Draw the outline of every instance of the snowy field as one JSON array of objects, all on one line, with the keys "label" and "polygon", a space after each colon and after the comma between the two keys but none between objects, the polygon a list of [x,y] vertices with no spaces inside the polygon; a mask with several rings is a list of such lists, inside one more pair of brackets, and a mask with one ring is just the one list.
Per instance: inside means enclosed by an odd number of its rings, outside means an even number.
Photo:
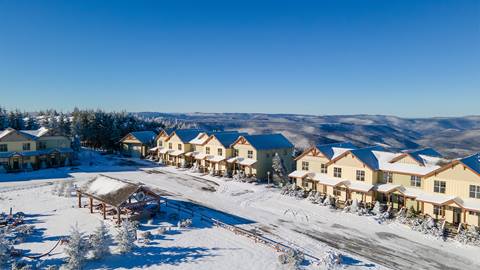
[{"label": "snowy field", "polygon": [[[161,167],[148,161],[130,160],[87,154],[84,159],[93,160],[92,164],[84,164],[75,168],[51,169],[26,173],[0,175],[0,211],[7,211],[11,206],[15,211],[21,211],[27,214],[26,220],[37,227],[37,231],[23,243],[15,247],[34,255],[46,252],[60,239],[68,234],[71,226],[75,224],[84,232],[91,233],[102,219],[100,213],[90,214],[87,208],[78,209],[76,197],[59,197],[51,192],[58,182],[73,181],[77,186],[101,173],[119,178],[140,181],[169,195],[168,199],[182,203],[194,211],[243,228],[292,247],[298,248],[308,256],[301,269],[324,269],[315,258],[322,258],[326,251],[333,250],[342,254],[342,268],[349,269],[480,269],[480,248],[431,238],[397,223],[379,224],[374,218],[339,212],[303,200],[282,196],[278,189],[252,184],[236,182],[168,167]],[[113,246],[111,255],[101,260],[87,262],[85,269],[252,269],[283,269],[277,258],[279,254],[273,249],[245,237],[202,221],[195,217],[192,227],[184,229],[176,229],[176,220],[168,219],[173,209],[163,208],[167,213],[141,225],[139,231],[154,231],[162,226],[172,227],[171,231],[163,235],[156,235],[150,244],[138,243],[132,254],[118,255]],[[64,256],[62,252],[63,246],[59,246],[52,255],[42,258],[42,266],[61,264]],[[116,228],[110,224],[109,228],[112,235],[116,234]],[[187,218],[188,214],[180,212],[180,218]]]}]

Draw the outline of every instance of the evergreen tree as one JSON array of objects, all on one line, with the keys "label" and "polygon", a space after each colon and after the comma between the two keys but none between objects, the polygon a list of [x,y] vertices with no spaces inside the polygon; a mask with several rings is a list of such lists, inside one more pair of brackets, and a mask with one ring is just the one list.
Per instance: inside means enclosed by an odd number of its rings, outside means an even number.
[{"label": "evergreen tree", "polygon": [[124,220],[121,225],[120,229],[117,235],[116,236],[116,240],[118,244],[119,252],[123,254],[123,253],[127,253],[131,251],[134,247],[135,246],[134,242],[136,239],[136,229],[134,224],[128,220]]},{"label": "evergreen tree", "polygon": [[87,248],[87,241],[86,241],[83,233],[79,231],[78,226],[72,227],[68,243],[65,248],[65,252],[67,256],[66,260],[66,264],[62,266],[63,269],[68,270],[77,270],[82,269],[82,267],[86,258]]},{"label": "evergreen tree", "polygon": [[279,153],[275,153],[274,158],[273,156],[272,163],[273,175],[272,179],[275,184],[282,186],[286,185],[289,182],[285,167],[284,168],[283,162],[281,158],[278,154]]},{"label": "evergreen tree", "polygon": [[94,259],[100,259],[109,254],[110,252],[109,246],[111,242],[111,237],[104,223],[102,221],[99,226],[96,229],[90,240],[90,245],[92,248],[92,254]]},{"label": "evergreen tree", "polygon": [[0,233],[0,266],[2,266],[8,263],[11,258],[11,250],[12,246],[11,243],[7,240],[5,238],[3,234],[4,233]]}]

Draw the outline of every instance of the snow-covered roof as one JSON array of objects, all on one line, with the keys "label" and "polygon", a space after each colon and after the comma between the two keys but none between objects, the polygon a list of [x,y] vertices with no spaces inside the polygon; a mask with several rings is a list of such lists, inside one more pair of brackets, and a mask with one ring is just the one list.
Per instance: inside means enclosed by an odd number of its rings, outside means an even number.
[{"label": "snow-covered roof", "polygon": [[350,142],[338,142],[340,143],[322,144],[316,145],[316,148],[326,156],[330,160],[335,158],[347,151],[350,150],[357,149],[357,147]]},{"label": "snow-covered roof", "polygon": [[443,205],[449,203],[453,201],[457,203],[458,205],[457,197],[452,195],[437,194],[427,193],[420,193],[416,198],[417,201],[419,201],[431,203],[437,205]]},{"label": "snow-covered roof", "polygon": [[441,167],[439,166],[430,166],[432,165],[425,166],[421,166],[416,164],[402,163],[397,163],[381,162],[379,165],[379,169],[385,171],[397,172],[402,173],[416,175],[425,175],[439,168]]},{"label": "snow-covered roof", "polygon": [[45,128],[46,127],[42,127],[36,130],[16,130],[12,128],[8,128],[0,132],[0,139],[1,139],[9,134],[14,133],[12,132],[17,132],[28,138],[32,140],[36,140],[49,132],[49,129]]},{"label": "snow-covered roof", "polygon": [[178,136],[183,143],[188,143],[199,135],[199,133],[205,132],[204,130],[200,129],[179,129],[170,134],[171,137],[174,134]]},{"label": "snow-covered roof", "polygon": [[401,187],[401,185],[389,183],[384,183],[386,184],[380,184],[376,185],[376,191],[383,193],[389,193],[394,191]]},{"label": "snow-covered roof", "polygon": [[202,145],[207,141],[209,137],[207,133],[205,132],[200,132],[196,137],[189,141],[190,144],[201,145]]},{"label": "snow-covered roof", "polygon": [[330,177],[326,174],[320,173],[315,173],[312,179],[319,182],[322,184],[330,186],[338,186],[343,184],[345,185],[350,181],[339,178]]},{"label": "snow-covered roof", "polygon": [[240,158],[236,161],[238,161],[240,165],[246,166],[250,166],[254,165],[257,161],[258,160],[247,158]]},{"label": "snow-covered roof", "polygon": [[160,154],[164,154],[168,153],[173,152],[173,150],[165,148],[161,148],[159,151]]},{"label": "snow-covered roof", "polygon": [[365,192],[365,193],[370,191],[373,189],[374,185],[359,181],[349,181],[346,184],[349,189],[356,191]]},{"label": "snow-covered roof", "polygon": [[183,150],[175,150],[173,151],[168,153],[169,155],[174,156],[179,156],[185,153],[184,152]]},{"label": "snow-covered roof", "polygon": [[262,134],[258,135],[249,135],[243,136],[255,149],[259,150],[280,149],[288,148],[292,148],[294,147],[292,143],[285,137],[281,134]]},{"label": "snow-covered roof", "polygon": [[117,207],[127,201],[129,197],[135,193],[141,188],[141,184],[118,179],[114,178],[104,175],[98,175],[93,179],[89,181],[79,188],[79,191],[84,194],[91,196],[99,200],[109,204]]},{"label": "snow-covered roof", "polygon": [[217,163],[225,160],[225,157],[216,155],[210,155],[212,156],[208,156],[207,159],[208,161]]},{"label": "snow-covered roof", "polygon": [[149,151],[154,152],[161,148],[162,147],[155,146],[157,147],[150,148]]},{"label": "snow-covered roof", "polygon": [[294,171],[288,175],[288,177],[295,178],[302,178],[306,177],[309,173],[308,171],[300,170],[296,170]]},{"label": "snow-covered roof", "polygon": [[229,163],[233,163],[238,162],[236,161],[240,158],[238,157],[230,157],[232,158],[228,158],[226,161]]},{"label": "snow-covered roof", "polygon": [[480,212],[480,200],[476,199],[468,198],[465,199],[457,198],[454,200],[461,205],[462,205],[462,207],[468,210]]},{"label": "snow-covered roof", "polygon": [[184,154],[186,157],[190,157],[192,156],[195,157],[198,153],[199,155],[199,152],[193,151],[189,152],[188,152]]},{"label": "snow-covered roof", "polygon": [[202,160],[206,158],[208,156],[204,153],[200,153],[196,155],[195,154],[195,159],[200,160]]}]

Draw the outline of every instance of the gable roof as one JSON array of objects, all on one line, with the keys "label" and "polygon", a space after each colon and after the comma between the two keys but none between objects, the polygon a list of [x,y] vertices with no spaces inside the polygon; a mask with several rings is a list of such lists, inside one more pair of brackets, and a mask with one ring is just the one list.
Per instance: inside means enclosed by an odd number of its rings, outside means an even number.
[{"label": "gable roof", "polygon": [[210,139],[215,138],[226,148],[228,148],[241,136],[246,136],[249,134],[247,133],[241,133],[235,132],[237,133],[213,133],[205,143],[207,143]]},{"label": "gable roof", "polygon": [[142,188],[142,184],[138,183],[135,183],[111,177],[104,175],[99,175],[94,178],[90,180],[77,190],[84,194],[89,195],[101,201],[116,207],[118,207],[128,200],[128,198],[138,191]]},{"label": "gable roof", "polygon": [[168,140],[175,135],[177,135],[183,143],[188,143],[198,135],[199,133],[204,132],[205,132],[205,130],[199,129],[177,129],[171,133],[167,139]]},{"label": "gable roof", "polygon": [[153,142],[157,135],[155,132],[151,131],[136,131],[134,132],[128,133],[137,139],[137,140],[144,144],[149,144]]},{"label": "gable roof", "polygon": [[31,140],[36,140],[49,132],[49,129],[45,128],[46,127],[42,127],[36,130],[16,130],[12,128],[8,128],[0,132],[0,139],[1,139],[12,133],[16,132],[16,133],[25,137]]},{"label": "gable roof", "polygon": [[480,153],[476,153],[476,154],[466,157],[459,161],[468,167],[473,171],[480,175]]},{"label": "gable roof", "polygon": [[443,156],[433,148],[426,148],[422,149],[410,151],[405,152],[401,155],[390,161],[393,163],[401,159],[406,156],[409,156],[416,161],[419,165],[424,166],[429,165],[427,164],[434,165],[439,162],[443,159]]},{"label": "gable roof", "polygon": [[[241,137],[248,141],[256,150],[282,149],[285,148],[294,148],[293,144],[285,137],[281,134],[274,133],[276,134],[247,135]],[[235,143],[240,139],[239,137]]]},{"label": "gable roof", "polygon": [[357,147],[350,142],[338,142],[340,143],[321,144],[314,146],[329,159],[333,159],[339,151],[335,151],[337,150],[334,148],[342,149],[346,149],[350,150],[357,149]]},{"label": "gable roof", "polygon": [[[193,139],[189,141],[189,143],[198,145],[202,145],[206,143],[210,138],[210,136],[220,134],[240,134],[238,131],[204,131],[206,132],[201,132]],[[247,134],[245,133],[240,133],[243,134]],[[239,135],[237,135],[237,139]]]}]

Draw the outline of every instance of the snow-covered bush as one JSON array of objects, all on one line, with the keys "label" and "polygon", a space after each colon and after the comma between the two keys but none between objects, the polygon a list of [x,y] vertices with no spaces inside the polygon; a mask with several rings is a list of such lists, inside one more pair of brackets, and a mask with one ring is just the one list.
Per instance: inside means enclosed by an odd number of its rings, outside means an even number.
[{"label": "snow-covered bush", "polygon": [[177,226],[179,228],[187,228],[191,226],[192,224],[192,219],[186,219],[178,221]]},{"label": "snow-covered bush", "polygon": [[91,248],[92,256],[93,259],[100,259],[109,254],[110,252],[111,237],[104,223],[102,221],[99,226],[95,229],[94,233],[91,235],[89,243]]},{"label": "snow-covered bush", "polygon": [[5,238],[4,234],[0,234],[0,266],[6,265],[9,261],[10,261],[11,257],[12,246],[10,242],[6,239]]},{"label": "snow-covered bush", "polygon": [[67,245],[64,250],[66,254],[66,264],[62,266],[62,269],[69,270],[75,270],[82,269],[82,266],[86,258],[87,251],[88,245],[87,241],[85,238],[83,233],[79,230],[77,226],[73,226],[71,230]]},{"label": "snow-covered bush", "polygon": [[116,236],[116,240],[118,244],[118,248],[120,253],[127,253],[131,251],[134,247],[135,246],[136,234],[136,227],[133,223],[128,220],[124,220],[122,223],[117,235]]},{"label": "snow-covered bush", "polygon": [[146,244],[150,243],[150,242],[153,238],[153,236],[151,232],[149,231],[144,231],[146,232],[141,232],[140,235],[139,239],[144,243]]},{"label": "snow-covered bush", "polygon": [[23,224],[14,228],[13,231],[15,234],[15,242],[16,244],[23,243],[25,240],[25,238],[32,234],[34,230],[34,225],[31,225]]},{"label": "snow-covered bush", "polygon": [[320,263],[323,267],[322,269],[328,270],[332,270],[337,269],[341,266],[342,262],[342,255],[332,250],[327,250],[323,255],[321,259]]},{"label": "snow-covered bush", "polygon": [[11,270],[32,270],[34,269],[33,266],[24,261],[16,261],[12,263],[12,265]]},{"label": "snow-covered bush", "polygon": [[372,210],[373,214],[378,215],[376,216],[380,216],[384,211],[384,210],[380,202],[378,201],[376,201],[376,202],[373,209]]},{"label": "snow-covered bush", "polygon": [[433,236],[437,238],[443,238],[444,236],[444,229],[442,224],[438,224],[432,217],[428,216],[425,218],[414,218],[410,223],[410,225],[413,230],[421,232],[427,235],[429,235]]},{"label": "snow-covered bush", "polygon": [[480,246],[480,232],[478,227],[472,226],[466,228],[461,224],[459,227],[458,232],[455,238],[455,240],[463,244],[467,244],[476,246]]},{"label": "snow-covered bush", "polygon": [[322,199],[321,193],[316,191],[311,191],[308,196],[307,199],[314,204],[318,204],[321,203]]},{"label": "snow-covered bush", "polygon": [[289,249],[288,251],[279,255],[278,259],[280,264],[285,265],[290,269],[298,269],[299,265],[304,261],[304,255],[301,251],[294,249]]}]

